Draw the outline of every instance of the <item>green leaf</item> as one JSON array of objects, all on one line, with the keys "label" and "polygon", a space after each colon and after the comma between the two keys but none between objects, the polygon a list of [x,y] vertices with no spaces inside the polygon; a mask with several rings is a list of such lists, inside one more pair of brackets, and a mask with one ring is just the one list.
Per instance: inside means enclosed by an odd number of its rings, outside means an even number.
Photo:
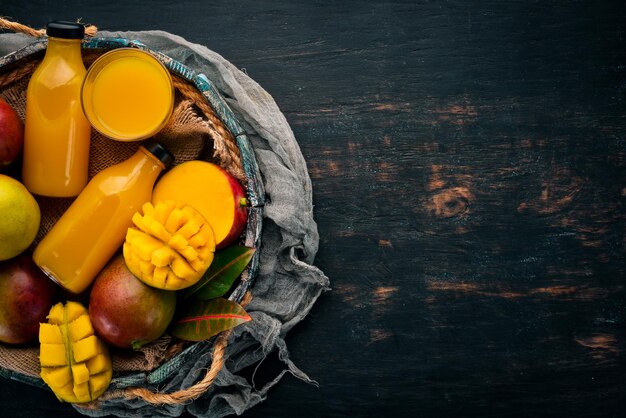
[{"label": "green leaf", "polygon": [[233,284],[249,263],[256,249],[243,246],[231,246],[215,253],[215,257],[206,273],[196,284],[180,292],[183,299],[192,296],[197,299],[201,299],[205,300],[220,297],[227,293]]},{"label": "green leaf", "polygon": [[191,341],[200,341],[205,340],[219,333],[251,320],[251,318],[243,308],[235,302],[222,298],[218,298],[204,301],[198,300],[189,302],[177,316],[172,323],[170,331],[171,335],[184,340]]}]

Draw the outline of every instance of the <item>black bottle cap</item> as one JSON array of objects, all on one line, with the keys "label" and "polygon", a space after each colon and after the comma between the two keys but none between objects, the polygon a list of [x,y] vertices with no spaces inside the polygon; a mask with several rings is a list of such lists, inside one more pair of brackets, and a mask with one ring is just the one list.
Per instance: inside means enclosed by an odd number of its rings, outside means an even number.
[{"label": "black bottle cap", "polygon": [[46,34],[50,37],[54,37],[68,39],[82,39],[85,33],[85,29],[84,25],[79,23],[66,21],[52,21],[47,24],[46,30]]},{"label": "black bottle cap", "polygon": [[161,144],[154,140],[149,140],[144,143],[143,146],[145,149],[151,153],[163,163],[167,170],[173,163],[175,158],[174,155]]}]

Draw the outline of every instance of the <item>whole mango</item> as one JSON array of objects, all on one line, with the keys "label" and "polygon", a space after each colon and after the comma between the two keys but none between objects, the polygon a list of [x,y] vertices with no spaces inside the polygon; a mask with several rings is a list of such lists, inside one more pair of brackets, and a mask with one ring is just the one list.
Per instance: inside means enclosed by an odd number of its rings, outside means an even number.
[{"label": "whole mango", "polygon": [[32,243],[36,237],[40,225],[41,215],[39,205],[33,196],[22,183],[15,179],[4,174],[0,174],[0,217],[0,260],[7,260],[17,256],[26,250]]},{"label": "whole mango", "polygon": [[54,283],[35,265],[29,257],[23,255],[12,259],[0,262],[0,342],[11,344],[22,344],[36,340],[39,328],[39,323],[44,321],[54,301],[56,290]]},{"label": "whole mango", "polygon": [[148,286],[133,275],[126,266],[123,257],[120,255],[113,258],[96,277],[90,294],[89,311],[96,333],[106,342],[121,348],[130,348],[137,349],[161,336],[167,328],[173,317],[176,306],[176,297],[175,292],[158,289]]}]

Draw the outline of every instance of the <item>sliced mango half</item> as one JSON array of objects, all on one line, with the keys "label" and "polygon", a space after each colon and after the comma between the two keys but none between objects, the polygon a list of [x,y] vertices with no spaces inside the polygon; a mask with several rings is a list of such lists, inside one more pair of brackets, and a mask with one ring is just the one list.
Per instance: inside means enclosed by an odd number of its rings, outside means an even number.
[{"label": "sliced mango half", "polygon": [[197,210],[181,201],[165,201],[154,205],[148,201],[142,207],[142,212],[136,212],[132,219],[133,225],[128,229],[123,247],[123,253],[127,267],[132,273],[149,286],[167,290],[179,290],[193,285],[201,278],[213,261],[215,249],[215,237],[211,226]]},{"label": "sliced mango half", "polygon": [[52,390],[60,401],[73,403],[83,403],[92,401],[99,397],[108,387],[112,377],[112,365],[107,346],[95,334],[86,308],[81,303],[70,301],[65,304],[59,303],[52,307],[48,316],[48,322],[40,324],[39,332],[41,376],[44,381]]}]

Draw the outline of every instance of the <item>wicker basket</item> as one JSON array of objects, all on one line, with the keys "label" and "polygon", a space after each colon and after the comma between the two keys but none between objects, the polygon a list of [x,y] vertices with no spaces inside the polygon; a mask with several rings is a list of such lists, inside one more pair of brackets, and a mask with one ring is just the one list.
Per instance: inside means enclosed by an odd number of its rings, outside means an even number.
[{"label": "wicker basket", "polygon": [[[171,73],[176,91],[176,103],[194,111],[194,124],[200,127],[200,133],[190,130],[195,135],[174,135],[166,145],[175,155],[177,164],[192,159],[201,159],[219,164],[244,184],[250,204],[247,227],[240,243],[256,249],[260,246],[264,192],[252,147],[236,118],[214,85],[205,75],[198,73],[169,57],[150,48],[138,41],[118,38],[91,38],[83,42],[83,59],[87,67],[100,55],[112,49],[124,47],[138,48],[149,52],[162,62]],[[198,343],[184,343],[166,336],[146,346],[144,351],[137,353],[121,353],[119,358],[114,358],[114,377],[108,390],[100,399],[125,398],[141,398],[148,402],[158,404],[188,402],[205,392],[223,365],[222,357],[229,333],[225,332],[211,340]],[[39,40],[0,59],[0,96],[12,104],[23,119],[26,88],[30,76],[42,58],[47,44],[45,40]],[[207,366],[208,371],[204,378],[186,390],[168,394],[151,392],[148,388],[165,383],[188,356],[204,344],[213,344],[212,364]],[[0,375],[38,386],[46,386],[38,375],[38,349],[34,347],[9,347],[0,345]],[[103,137],[92,129],[92,155],[109,155],[106,160],[90,164],[90,177],[105,167],[128,157],[138,147],[137,143],[120,143]],[[246,304],[250,297],[249,290],[258,271],[259,255],[258,250],[229,295],[229,299]],[[46,233],[46,226],[54,223],[71,201],[61,202],[57,199],[38,198],[42,213],[42,227],[36,241]],[[99,408],[98,401],[82,407]],[[128,364],[140,364],[136,371]]]}]

